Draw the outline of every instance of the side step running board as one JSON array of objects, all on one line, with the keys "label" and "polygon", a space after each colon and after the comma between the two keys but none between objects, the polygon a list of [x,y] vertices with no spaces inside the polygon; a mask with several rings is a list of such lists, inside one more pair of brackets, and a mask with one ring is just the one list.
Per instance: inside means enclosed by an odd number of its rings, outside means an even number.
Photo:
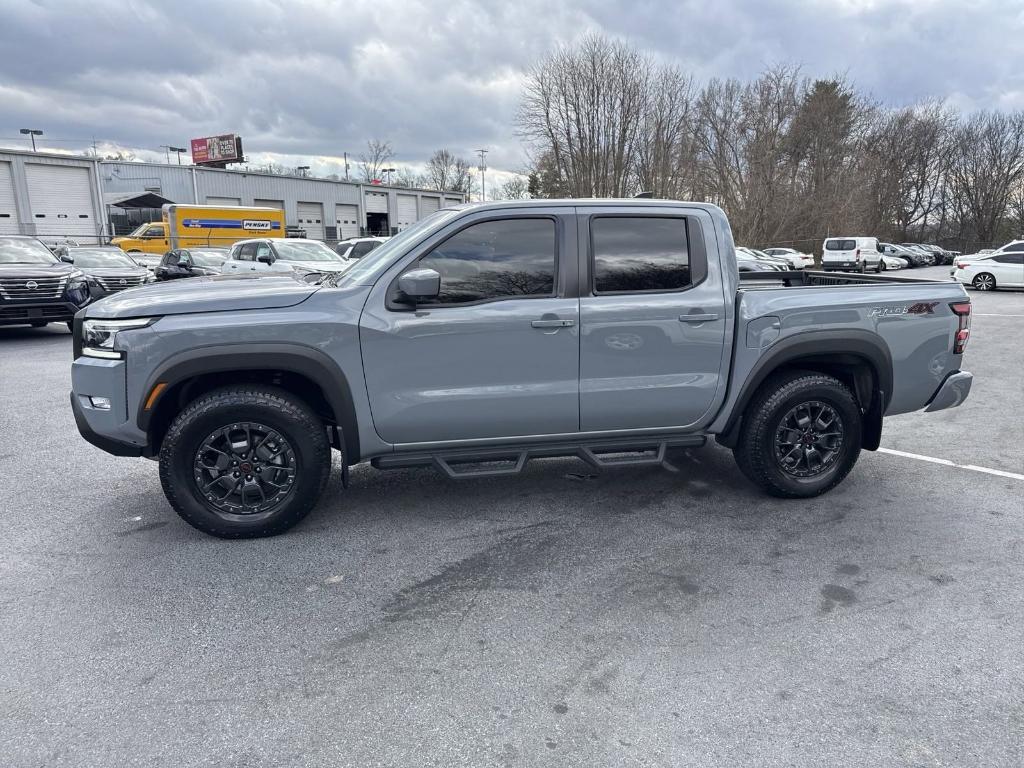
[{"label": "side step running board", "polygon": [[705,435],[683,435],[660,438],[641,438],[569,443],[544,443],[498,448],[456,449],[427,453],[401,453],[377,457],[370,462],[377,469],[391,469],[426,466],[433,466],[452,479],[484,478],[512,475],[521,473],[530,459],[575,456],[595,469],[627,466],[664,465],[668,447],[699,447],[706,443]]}]

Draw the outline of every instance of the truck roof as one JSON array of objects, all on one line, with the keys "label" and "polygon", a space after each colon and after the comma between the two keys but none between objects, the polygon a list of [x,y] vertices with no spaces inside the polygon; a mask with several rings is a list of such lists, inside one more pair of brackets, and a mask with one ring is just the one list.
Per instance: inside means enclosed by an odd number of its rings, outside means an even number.
[{"label": "truck roof", "polygon": [[722,213],[719,206],[709,203],[664,199],[642,198],[563,198],[559,199],[538,199],[473,202],[445,206],[446,209],[464,210],[468,209],[481,210],[515,208],[566,206],[610,207],[621,207],[625,206],[649,208],[654,207],[675,207],[684,206],[702,209],[714,213]]}]

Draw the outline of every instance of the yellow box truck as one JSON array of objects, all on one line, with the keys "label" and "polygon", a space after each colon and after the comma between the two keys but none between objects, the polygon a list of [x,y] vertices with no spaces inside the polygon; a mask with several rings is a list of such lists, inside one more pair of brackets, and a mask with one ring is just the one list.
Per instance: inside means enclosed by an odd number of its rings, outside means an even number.
[{"label": "yellow box truck", "polygon": [[129,235],[113,238],[111,243],[130,253],[163,254],[172,249],[199,247],[227,247],[240,240],[256,237],[285,237],[285,216],[283,211],[275,208],[167,204],[162,207],[162,221],[143,224]]}]

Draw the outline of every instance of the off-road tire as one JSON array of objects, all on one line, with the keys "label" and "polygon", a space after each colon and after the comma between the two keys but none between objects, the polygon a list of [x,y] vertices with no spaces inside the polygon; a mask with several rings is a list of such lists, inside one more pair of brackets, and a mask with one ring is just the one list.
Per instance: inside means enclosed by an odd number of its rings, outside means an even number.
[{"label": "off-road tire", "polygon": [[[769,378],[757,391],[745,411],[737,445],[733,450],[736,462],[746,477],[773,496],[788,498],[812,497],[825,493],[843,480],[857,461],[861,445],[862,415],[855,397],[845,385],[834,377],[808,371],[796,371]],[[843,433],[842,443],[835,460],[826,470],[812,477],[796,477],[784,470],[776,454],[776,434],[784,417],[798,404],[812,401],[828,404],[842,420]]]},{"label": "off-road tire", "polygon": [[[260,385],[244,385],[218,389],[205,394],[185,406],[171,424],[163,440],[159,457],[161,484],[169,503],[184,520],[197,529],[220,538],[253,538],[277,535],[291,528],[303,519],[315,505],[328,481],[331,465],[331,453],[323,422],[307,404],[280,388]],[[294,451],[295,463],[294,485],[286,497],[264,517],[257,520],[229,519],[205,500],[193,476],[197,450],[212,431],[239,422],[258,422],[281,434]]]}]

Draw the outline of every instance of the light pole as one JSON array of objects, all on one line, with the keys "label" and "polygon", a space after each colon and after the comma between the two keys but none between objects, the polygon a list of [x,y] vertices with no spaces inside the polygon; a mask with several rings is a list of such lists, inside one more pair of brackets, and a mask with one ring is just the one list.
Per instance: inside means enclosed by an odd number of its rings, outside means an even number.
[{"label": "light pole", "polygon": [[390,186],[391,182],[391,174],[397,170],[394,168],[381,168],[382,173],[387,174],[386,179],[386,184]]},{"label": "light pole", "polygon": [[31,137],[32,147],[32,151],[36,152],[35,136],[43,136],[43,131],[38,129],[34,129],[22,128],[19,132],[24,135],[28,135]]},{"label": "light pole", "polygon": [[478,153],[480,159],[478,169],[481,174],[481,202],[486,202],[486,172],[487,168],[486,163],[486,155],[489,150],[485,149],[474,150]]},{"label": "light pole", "polygon": [[308,171],[310,170],[310,166],[297,166],[296,170],[298,171],[301,177],[308,177]]},{"label": "light pole", "polygon": [[168,146],[168,150],[171,152],[175,152],[177,156],[177,163],[180,167],[181,163],[181,153],[188,151],[187,148],[184,148],[172,146]]}]

